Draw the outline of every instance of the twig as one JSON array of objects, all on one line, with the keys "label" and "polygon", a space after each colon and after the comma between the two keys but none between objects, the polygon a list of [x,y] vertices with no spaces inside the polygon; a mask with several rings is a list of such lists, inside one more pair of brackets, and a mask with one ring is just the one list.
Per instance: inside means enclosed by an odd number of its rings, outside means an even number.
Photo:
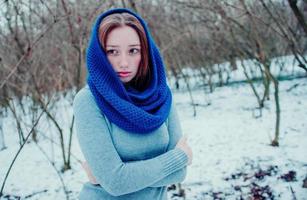
[{"label": "twig", "polygon": [[291,185],[290,184],[290,188],[293,198],[293,200],[297,200],[295,193]]},{"label": "twig", "polygon": [[[17,63],[3,81],[0,86],[0,89],[2,89],[5,84],[9,79],[16,71],[17,69],[20,65],[30,54],[33,49],[38,43],[52,27],[61,20],[61,19],[55,19],[52,24],[48,27],[36,38],[32,44],[33,45],[29,44],[29,45],[26,52],[23,55],[19,60]],[[64,16],[62,19],[63,19],[67,17],[68,16]]]},{"label": "twig", "polygon": [[35,192],[31,194],[27,195],[23,198],[26,198],[24,199],[32,197],[35,195],[39,194],[40,193],[44,193],[48,191],[47,189],[44,190]]},{"label": "twig", "polygon": [[300,85],[297,83],[295,84],[286,90],[287,92],[291,92],[290,91]]},{"label": "twig", "polygon": [[[0,192],[0,198],[3,194],[3,191],[6,181],[11,170],[19,154],[23,148],[32,133],[34,129],[37,125],[44,112],[45,111],[42,111],[34,124],[24,141],[24,142],[19,149],[11,163],[7,172],[3,181]],[[50,99],[47,103],[47,106],[50,102]]]},{"label": "twig", "polygon": [[54,163],[55,162],[52,162],[45,151],[36,143],[35,143],[36,145],[44,155],[49,162],[52,166],[56,172],[60,180],[63,187],[66,198],[66,200],[70,200],[69,199],[68,193],[69,193],[64,182],[63,178],[57,169]]}]

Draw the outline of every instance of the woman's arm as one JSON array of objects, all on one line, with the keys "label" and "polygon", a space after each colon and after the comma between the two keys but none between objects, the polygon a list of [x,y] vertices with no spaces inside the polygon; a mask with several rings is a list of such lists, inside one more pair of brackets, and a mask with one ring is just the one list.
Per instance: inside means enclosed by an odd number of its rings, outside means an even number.
[{"label": "woman's arm", "polygon": [[[173,101],[170,113],[167,121],[168,133],[169,133],[170,141],[168,146],[167,151],[174,149],[179,140],[182,136],[182,130],[180,122],[175,104]],[[150,186],[153,187],[160,187],[182,182],[185,179],[187,171],[187,167],[185,165],[185,167],[179,170],[160,180],[152,185]]]},{"label": "woman's arm", "polygon": [[[167,186],[173,184],[182,182],[185,179],[186,175],[187,167],[185,167],[181,169],[158,181],[149,187],[160,187]],[[82,166],[86,173],[90,183],[95,185],[99,184],[96,179],[93,175],[87,163],[88,162],[84,162],[83,161]]]},{"label": "woman's arm", "polygon": [[134,192],[143,189],[152,185],[158,181],[181,169],[187,165],[188,158],[184,151],[178,148],[173,149],[154,158],[135,162],[123,163],[115,148],[109,131],[107,125],[106,120],[97,106],[93,97],[88,89],[84,89],[75,96],[73,107],[75,118],[75,122],[79,143],[84,156],[94,176],[99,184],[109,193],[114,196],[118,196]]}]

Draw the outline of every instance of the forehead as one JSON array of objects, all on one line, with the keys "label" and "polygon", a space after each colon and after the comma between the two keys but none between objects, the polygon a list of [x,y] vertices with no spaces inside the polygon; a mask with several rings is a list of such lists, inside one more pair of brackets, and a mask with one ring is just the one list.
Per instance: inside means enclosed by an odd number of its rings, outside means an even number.
[{"label": "forehead", "polygon": [[136,30],[129,26],[120,26],[122,27],[117,27],[112,30],[107,36],[106,44],[109,45],[122,45],[129,44],[127,45],[136,44],[140,44],[140,39],[138,34],[136,31]]}]

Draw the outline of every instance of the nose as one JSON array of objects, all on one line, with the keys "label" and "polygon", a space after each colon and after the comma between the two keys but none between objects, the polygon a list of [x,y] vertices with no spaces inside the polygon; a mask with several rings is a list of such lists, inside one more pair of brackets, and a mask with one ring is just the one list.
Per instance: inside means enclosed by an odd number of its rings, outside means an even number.
[{"label": "nose", "polygon": [[127,55],[123,54],[122,54],[120,58],[120,63],[119,64],[120,68],[127,68],[128,66],[128,59]]}]

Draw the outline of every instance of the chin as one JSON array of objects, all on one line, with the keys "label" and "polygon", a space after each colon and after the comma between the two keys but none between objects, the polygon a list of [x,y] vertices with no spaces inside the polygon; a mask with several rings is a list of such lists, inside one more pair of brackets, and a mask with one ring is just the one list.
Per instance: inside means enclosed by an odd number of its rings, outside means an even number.
[{"label": "chin", "polygon": [[125,83],[126,84],[130,82],[131,81],[130,77],[129,79],[121,79],[122,83]]}]

